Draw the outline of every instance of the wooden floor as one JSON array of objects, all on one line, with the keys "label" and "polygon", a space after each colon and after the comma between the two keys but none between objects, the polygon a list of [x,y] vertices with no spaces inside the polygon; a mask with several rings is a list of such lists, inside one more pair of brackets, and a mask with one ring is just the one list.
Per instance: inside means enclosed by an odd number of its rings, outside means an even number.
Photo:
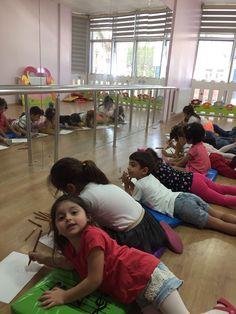
[{"label": "wooden floor", "polygon": [[[48,190],[46,179],[54,160],[53,152],[54,146],[53,136],[33,140],[33,166],[28,166],[26,145],[22,144],[13,146],[0,152],[1,179],[0,184],[0,209],[1,217],[0,228],[1,232],[0,243],[0,260],[4,259],[10,252],[15,251],[26,253],[33,248],[34,237],[25,243],[24,239],[34,227],[26,220],[33,217],[32,212],[41,210],[48,211],[53,201],[53,197]],[[199,314],[213,307],[217,298],[223,296],[236,304],[236,238],[209,230],[200,230],[185,226],[181,226],[176,228],[184,243],[184,253],[179,255],[167,251],[161,259],[178,277],[185,280],[180,292],[191,314]],[[80,131],[67,135],[60,135],[60,142],[59,157],[72,156],[82,160],[93,159],[107,175],[113,183],[120,184],[119,178],[121,171],[127,167],[128,157],[138,146],[148,146],[152,147],[161,146],[165,141],[165,134],[180,118],[175,117],[166,124],[159,124],[149,128],[147,135],[144,130],[145,122],[136,121],[130,133],[128,124],[121,126],[118,130],[117,146],[113,149],[112,144],[113,128],[99,130],[97,136],[97,145],[93,149],[93,131]],[[15,116],[21,111],[21,107],[11,105],[6,115]],[[216,122],[228,129],[235,125],[235,121],[228,121],[221,119]],[[0,304],[0,314],[10,314],[10,305]],[[78,110],[72,105],[62,105],[62,112],[72,112]],[[222,177],[217,177],[218,182],[235,185],[235,180],[226,179]],[[27,285],[25,289],[29,288],[42,276],[43,270]],[[214,206],[220,210],[233,213],[230,209]],[[49,250],[40,243],[38,249],[45,251]],[[145,111],[137,111],[137,116],[145,116]]]}]

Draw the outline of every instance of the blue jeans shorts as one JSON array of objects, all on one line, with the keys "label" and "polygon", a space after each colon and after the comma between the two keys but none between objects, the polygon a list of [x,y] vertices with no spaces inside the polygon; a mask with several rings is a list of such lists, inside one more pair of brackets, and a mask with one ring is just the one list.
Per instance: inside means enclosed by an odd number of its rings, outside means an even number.
[{"label": "blue jeans shorts", "polygon": [[202,229],[206,226],[208,219],[208,209],[209,205],[199,197],[193,194],[189,193],[180,193],[177,197],[175,201],[174,208],[174,217],[178,218],[182,220],[187,223],[191,224],[201,229]]},{"label": "blue jeans shorts", "polygon": [[159,310],[162,303],[170,294],[176,290],[182,285],[183,281],[178,279],[161,261],[154,270],[150,279],[146,287],[136,299],[136,301],[140,308],[142,309],[150,305],[154,307]]}]

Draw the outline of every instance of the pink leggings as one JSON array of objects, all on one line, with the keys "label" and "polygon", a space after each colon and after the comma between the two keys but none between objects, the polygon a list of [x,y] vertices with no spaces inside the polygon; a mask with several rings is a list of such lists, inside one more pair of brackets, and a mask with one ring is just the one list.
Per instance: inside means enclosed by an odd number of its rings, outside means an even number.
[{"label": "pink leggings", "polygon": [[[211,203],[228,207],[236,207],[236,190],[236,186],[228,186],[219,184],[214,182],[210,180],[205,176],[201,174],[197,173],[193,173],[193,180],[190,192],[200,197],[208,203]],[[235,195],[235,196],[231,196],[231,195]]]}]

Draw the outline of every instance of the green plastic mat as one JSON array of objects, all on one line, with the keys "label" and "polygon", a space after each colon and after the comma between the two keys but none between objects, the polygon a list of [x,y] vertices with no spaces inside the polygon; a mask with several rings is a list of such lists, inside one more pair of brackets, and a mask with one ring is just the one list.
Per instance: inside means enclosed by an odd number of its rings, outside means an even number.
[{"label": "green plastic mat", "polygon": [[108,297],[103,295],[101,292],[97,291],[85,298],[80,301],[72,303],[72,304],[56,306],[46,310],[39,307],[40,302],[38,300],[45,290],[50,290],[56,286],[63,289],[67,289],[76,285],[79,281],[79,277],[75,273],[57,269],[58,270],[54,270],[32,288],[30,289],[11,305],[12,314],[76,314],[80,313],[103,314],[122,314],[126,313],[125,306],[118,303],[112,300]]}]

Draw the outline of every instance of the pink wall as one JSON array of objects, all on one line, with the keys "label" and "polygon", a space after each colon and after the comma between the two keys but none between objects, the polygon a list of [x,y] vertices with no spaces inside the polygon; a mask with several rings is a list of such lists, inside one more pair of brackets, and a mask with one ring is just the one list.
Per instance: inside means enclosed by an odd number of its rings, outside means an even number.
[{"label": "pink wall", "polygon": [[55,2],[51,0],[1,0],[0,19],[0,40],[1,44],[0,61],[0,67],[1,71],[0,80],[0,85],[11,85],[16,83],[16,77],[21,75],[24,68],[28,65],[36,67],[42,66],[48,68],[55,79],[57,84],[60,80],[62,84],[69,84],[71,80],[71,13],[70,9],[59,5]]},{"label": "pink wall", "polygon": [[168,85],[172,85],[177,86],[180,88],[187,88],[191,86],[192,75],[197,47],[199,30],[201,13],[201,0],[178,0],[176,4],[174,15],[174,20],[173,35],[172,44],[170,48],[169,66],[169,70],[167,80]]}]

